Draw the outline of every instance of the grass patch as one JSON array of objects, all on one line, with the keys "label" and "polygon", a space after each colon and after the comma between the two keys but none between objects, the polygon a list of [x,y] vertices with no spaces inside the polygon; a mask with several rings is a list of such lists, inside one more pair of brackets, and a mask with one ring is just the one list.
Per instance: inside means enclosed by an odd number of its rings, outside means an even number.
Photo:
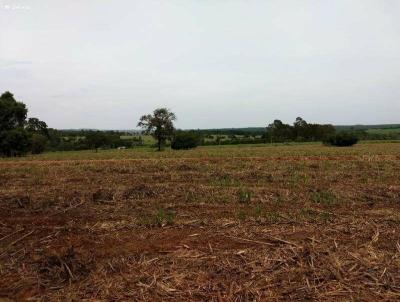
[{"label": "grass patch", "polygon": [[139,221],[139,225],[147,227],[163,227],[169,225],[173,225],[175,220],[176,215],[174,211],[163,209],[165,208],[158,208],[155,214],[149,215],[144,215],[140,216]]},{"label": "grass patch", "polygon": [[249,204],[251,201],[251,191],[247,189],[243,188],[240,188],[238,191],[237,196],[238,194],[238,199],[239,203],[245,204]]},{"label": "grass patch", "polygon": [[318,191],[310,194],[310,197],[313,202],[319,204],[328,206],[332,206],[337,204],[337,198],[335,194],[329,191]]},{"label": "grass patch", "polygon": [[266,223],[270,223],[272,224],[281,222],[284,218],[284,217],[280,215],[280,211],[272,209],[268,210],[265,209],[262,204],[257,204],[259,205],[256,205],[253,211],[254,217],[258,222]]}]

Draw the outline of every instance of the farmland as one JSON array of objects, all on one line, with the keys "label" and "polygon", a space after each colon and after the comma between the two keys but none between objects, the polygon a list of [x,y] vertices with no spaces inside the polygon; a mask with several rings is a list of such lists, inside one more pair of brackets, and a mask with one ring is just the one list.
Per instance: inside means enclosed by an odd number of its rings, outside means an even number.
[{"label": "farmland", "polygon": [[367,132],[373,134],[400,134],[400,128],[384,128],[380,129],[368,129]]},{"label": "farmland", "polygon": [[327,147],[316,143],[281,145],[224,146],[202,147],[193,150],[156,152],[147,147],[123,150],[56,152],[26,157],[0,160],[0,296],[19,301],[37,300],[46,301],[114,300],[155,301],[398,301],[400,297],[400,143],[365,142],[350,148]]}]

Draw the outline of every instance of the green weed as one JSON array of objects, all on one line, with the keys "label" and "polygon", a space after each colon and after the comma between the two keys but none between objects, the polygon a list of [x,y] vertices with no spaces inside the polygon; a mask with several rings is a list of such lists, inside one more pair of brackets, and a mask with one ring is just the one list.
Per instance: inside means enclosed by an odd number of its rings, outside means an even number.
[{"label": "green weed", "polygon": [[247,189],[241,188],[238,191],[238,193],[239,203],[248,204],[251,202],[251,191]]},{"label": "green weed", "polygon": [[175,217],[175,213],[172,211],[168,211],[162,208],[158,208],[155,214],[151,215],[141,215],[139,219],[139,225],[147,227],[161,227],[174,224]]},{"label": "green weed", "polygon": [[323,205],[331,206],[336,204],[337,202],[337,198],[335,194],[329,191],[319,191],[311,193],[310,197],[313,202],[316,203]]}]

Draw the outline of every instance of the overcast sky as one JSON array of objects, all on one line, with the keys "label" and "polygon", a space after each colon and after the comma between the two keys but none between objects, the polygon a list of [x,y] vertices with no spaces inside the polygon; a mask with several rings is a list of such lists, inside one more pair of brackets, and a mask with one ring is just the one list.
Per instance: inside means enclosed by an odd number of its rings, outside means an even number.
[{"label": "overcast sky", "polygon": [[158,107],[168,107],[178,115],[177,126],[181,128],[202,128],[263,126],[277,118],[292,123],[298,115],[311,122],[346,124],[400,123],[400,0],[318,0],[312,1],[290,0],[158,0],[74,0],[0,0],[0,92],[10,90],[17,99],[27,104],[30,116],[35,116],[47,122],[50,127],[63,128],[134,129],[140,116]]}]

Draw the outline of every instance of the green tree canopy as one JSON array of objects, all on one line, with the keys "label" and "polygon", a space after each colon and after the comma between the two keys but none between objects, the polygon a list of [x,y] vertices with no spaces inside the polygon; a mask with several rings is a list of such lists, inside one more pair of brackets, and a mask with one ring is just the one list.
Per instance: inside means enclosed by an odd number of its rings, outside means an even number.
[{"label": "green tree canopy", "polygon": [[22,128],[16,128],[6,131],[0,132],[0,154],[10,157],[11,156],[20,156],[26,154],[30,150],[31,142],[29,133]]},{"label": "green tree canopy", "polygon": [[48,128],[46,123],[42,121],[37,118],[29,118],[26,124],[26,130],[30,132],[39,134],[43,135],[47,137],[49,136]]},{"label": "green tree canopy", "polygon": [[297,117],[295,123],[294,121],[293,126],[286,124],[279,120],[275,120],[273,123],[268,125],[266,133],[264,137],[272,142],[299,141],[321,141],[335,133],[335,129],[333,125],[328,124],[324,125],[320,124],[314,124],[308,123],[303,119],[301,117]]},{"label": "green tree canopy", "polygon": [[13,94],[7,91],[0,96],[0,156],[20,156],[26,154],[29,150],[33,153],[38,153],[43,152],[47,142],[48,132],[46,123],[36,118],[30,118],[26,123],[27,113],[28,111],[24,103],[16,101]]},{"label": "green tree canopy", "polygon": [[109,140],[106,134],[100,131],[90,131],[86,136],[86,140],[90,148],[95,149],[97,153],[98,148],[99,148],[108,144],[109,142]]},{"label": "green tree canopy", "polygon": [[24,126],[28,110],[24,104],[15,100],[13,94],[7,91],[0,96],[0,131],[5,131]]},{"label": "green tree canopy", "polygon": [[176,115],[169,110],[165,108],[159,108],[155,110],[154,109],[153,114],[143,115],[140,120],[137,126],[143,128],[146,134],[152,135],[157,141],[158,150],[161,151],[161,146],[165,143],[167,139],[171,139],[173,135],[175,129],[173,123],[176,119]]},{"label": "green tree canopy", "polygon": [[201,136],[197,133],[193,131],[180,131],[175,134],[171,144],[171,148],[176,150],[183,149],[190,149],[195,148],[200,144],[201,140]]}]

